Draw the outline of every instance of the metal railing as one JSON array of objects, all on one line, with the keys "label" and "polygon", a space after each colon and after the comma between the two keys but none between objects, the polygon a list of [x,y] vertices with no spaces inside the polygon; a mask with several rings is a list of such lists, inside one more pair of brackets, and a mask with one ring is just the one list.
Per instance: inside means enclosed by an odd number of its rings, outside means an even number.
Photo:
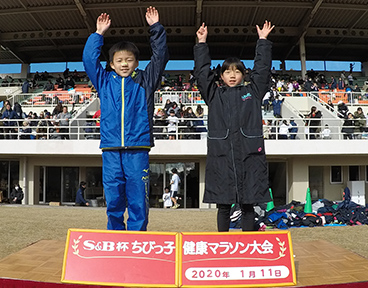
[{"label": "metal railing", "polygon": [[[99,126],[96,125],[98,119],[85,118],[69,119],[69,126],[64,126],[60,125],[62,120],[56,119],[4,119],[0,120],[0,139],[16,139],[29,140],[34,139],[38,140],[51,139],[64,139],[85,140],[100,139]],[[266,124],[263,127],[265,139],[276,140],[287,139],[305,140],[322,139],[333,139],[337,140],[350,139],[368,139],[368,131],[367,127],[360,127],[353,125],[346,125],[349,120],[332,118],[308,119],[294,119],[298,126],[288,126],[286,134],[281,132],[286,130],[283,124],[284,118],[264,118]],[[160,119],[160,125],[156,122],[153,127],[153,135],[156,140],[179,140],[186,139],[193,140],[207,138],[207,120],[202,118],[178,118],[176,122],[170,124],[164,119]],[[318,125],[310,126],[311,121],[319,121]],[[297,128],[297,132],[292,133],[290,128]],[[29,124],[25,126],[21,125],[25,120]],[[305,120],[310,121],[306,124]],[[324,130],[328,128],[329,131]]]},{"label": "metal railing", "polygon": [[200,95],[200,91],[156,91],[154,95],[154,99],[155,105],[165,105],[168,99],[172,102],[176,102],[178,104],[184,104],[193,106],[197,104],[204,104],[204,102]]},{"label": "metal railing", "polygon": [[26,108],[43,107],[45,106],[53,108],[60,102],[64,105],[72,104],[76,105],[83,104],[91,98],[96,97],[96,93],[84,93],[80,92],[68,93],[68,91],[50,91],[50,93],[41,93],[17,94],[12,97],[9,100],[13,106],[17,101],[22,107]]}]

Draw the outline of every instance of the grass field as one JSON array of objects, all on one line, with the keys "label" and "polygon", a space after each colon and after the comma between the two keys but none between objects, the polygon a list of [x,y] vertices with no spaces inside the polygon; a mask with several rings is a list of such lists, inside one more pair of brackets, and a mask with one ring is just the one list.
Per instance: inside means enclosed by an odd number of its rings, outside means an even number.
[{"label": "grass field", "polygon": [[[106,229],[106,208],[76,207],[65,207],[10,205],[0,205],[0,217],[1,221],[0,228],[0,259],[6,256],[18,251],[31,244],[43,239],[65,241],[68,228],[95,229]],[[216,216],[217,210],[197,209],[157,209],[155,208],[150,210],[150,220],[148,228],[149,231],[184,232],[216,232]],[[368,259],[368,225],[362,226],[323,227],[305,228],[290,228],[292,243],[315,240],[326,240],[330,242],[352,251]]]}]

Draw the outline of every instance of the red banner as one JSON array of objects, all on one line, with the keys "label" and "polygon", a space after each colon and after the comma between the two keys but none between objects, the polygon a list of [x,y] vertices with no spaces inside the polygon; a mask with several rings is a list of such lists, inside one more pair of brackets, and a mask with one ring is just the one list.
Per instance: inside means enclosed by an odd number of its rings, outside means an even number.
[{"label": "red banner", "polygon": [[83,230],[69,229],[68,234],[64,258],[62,277],[61,281],[68,283],[112,285],[118,285],[154,287],[178,287],[178,250],[176,246],[178,242],[178,233],[141,232],[96,230]]},{"label": "red banner", "polygon": [[181,265],[179,269],[181,272],[180,284],[184,287],[197,287],[201,286],[212,287],[255,287],[296,285],[296,280],[294,263],[290,235],[289,231],[279,231],[275,232],[223,233],[182,233],[181,239]]},{"label": "red banner", "polygon": [[289,231],[262,232],[206,233],[172,233],[150,232],[94,230],[85,230],[69,229],[68,234],[61,282],[70,283],[138,287],[256,287],[296,285],[296,279],[290,235]]}]

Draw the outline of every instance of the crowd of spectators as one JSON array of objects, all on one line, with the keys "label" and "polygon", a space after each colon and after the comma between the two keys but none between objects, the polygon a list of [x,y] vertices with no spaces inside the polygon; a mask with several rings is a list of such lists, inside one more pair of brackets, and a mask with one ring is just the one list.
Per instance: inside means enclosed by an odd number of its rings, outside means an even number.
[{"label": "crowd of spectators", "polygon": [[[306,73],[305,81],[301,76],[295,77],[278,73],[273,67],[271,75],[270,89],[263,98],[264,113],[272,112],[274,119],[265,124],[265,137],[271,139],[277,138],[282,139],[296,139],[298,128],[293,118],[288,121],[281,116],[284,99],[279,92],[311,92],[326,89],[333,91],[337,89],[349,92],[359,92],[363,91],[356,83],[354,86],[354,77],[351,70],[349,73],[341,72],[339,78],[332,76],[327,79],[324,74],[311,70]],[[55,96],[51,99],[46,99],[47,104],[59,103],[52,113],[46,110],[39,115],[30,112],[26,117],[20,116],[21,107],[17,102],[12,109],[5,105],[1,115],[0,127],[2,131],[0,138],[39,139],[69,139],[69,117],[58,119],[55,115],[65,115],[60,100]],[[172,102],[168,99],[163,108],[158,109],[154,116],[154,135],[156,139],[201,139],[201,133],[206,131],[203,121],[203,108],[199,104],[193,112],[193,107],[187,107],[181,103]],[[36,72],[32,80],[26,80],[22,86],[23,93],[28,93],[32,87],[43,85],[44,91],[51,91],[57,89],[69,90],[75,86],[75,82],[88,81],[87,76],[79,74],[76,70],[72,73],[67,68],[62,74],[55,78],[45,71],[41,74]],[[328,110],[337,112],[338,117],[344,118],[344,124],[341,131],[346,139],[359,138],[366,129],[366,118],[359,107],[355,113],[350,113],[346,104],[341,101],[335,107],[330,98],[325,106]],[[175,91],[197,91],[196,81],[191,70],[187,78],[183,73],[172,76],[168,74],[163,75],[160,89]],[[322,115],[320,111],[314,111],[315,105],[309,114],[305,115],[304,124],[305,138],[312,139],[325,138],[323,132],[328,132],[329,127],[322,129],[321,124]],[[91,117],[86,122],[86,126],[95,126],[85,128],[85,139],[97,139],[88,132],[99,133],[96,121]],[[220,76],[221,66],[213,67],[213,72],[218,85],[222,85]],[[251,68],[246,68],[244,78],[245,85],[250,82]],[[3,81],[14,81],[9,75]],[[18,121],[5,121],[9,119],[22,119]],[[351,96],[348,101],[353,101]]]},{"label": "crowd of spectators", "polygon": [[172,102],[168,99],[164,107],[158,109],[154,116],[154,125],[153,132],[155,139],[164,139],[175,140],[178,136],[180,140],[181,139],[201,139],[201,132],[206,132],[206,128],[204,126],[203,118],[204,114],[204,110],[202,106],[198,105],[195,112],[194,112],[192,107],[181,104],[180,108],[176,102]]},{"label": "crowd of spectators", "polygon": [[37,70],[32,79],[26,79],[22,84],[22,93],[30,93],[32,89],[39,88],[43,88],[44,91],[52,91],[57,89],[68,90],[75,88],[75,82],[88,82],[89,80],[86,74],[80,74],[76,69],[71,73],[68,68],[63,72],[63,76],[59,75],[55,78],[46,71],[41,74]]},{"label": "crowd of spectators", "polygon": [[30,111],[27,115],[22,109],[21,105],[16,102],[12,108],[9,101],[5,101],[4,106],[0,113],[0,139],[42,139],[40,140],[49,139],[69,139],[69,121],[71,118],[71,113],[68,112],[68,106],[63,106],[60,103],[50,112],[46,109],[37,115],[37,113]]}]

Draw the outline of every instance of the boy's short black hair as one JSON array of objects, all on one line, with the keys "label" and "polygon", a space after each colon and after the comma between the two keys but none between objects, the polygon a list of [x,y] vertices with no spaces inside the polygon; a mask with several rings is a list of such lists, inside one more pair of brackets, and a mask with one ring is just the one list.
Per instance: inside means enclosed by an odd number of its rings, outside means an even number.
[{"label": "boy's short black hair", "polygon": [[244,64],[239,58],[235,57],[228,57],[223,63],[221,69],[221,74],[222,74],[232,66],[234,66],[244,75],[245,75],[245,71],[246,69]]},{"label": "boy's short black hair", "polygon": [[113,45],[109,50],[109,59],[111,63],[113,61],[114,53],[121,51],[128,51],[134,54],[135,57],[138,62],[139,58],[139,54],[140,54],[139,50],[135,44],[131,42],[126,41],[122,41]]}]

